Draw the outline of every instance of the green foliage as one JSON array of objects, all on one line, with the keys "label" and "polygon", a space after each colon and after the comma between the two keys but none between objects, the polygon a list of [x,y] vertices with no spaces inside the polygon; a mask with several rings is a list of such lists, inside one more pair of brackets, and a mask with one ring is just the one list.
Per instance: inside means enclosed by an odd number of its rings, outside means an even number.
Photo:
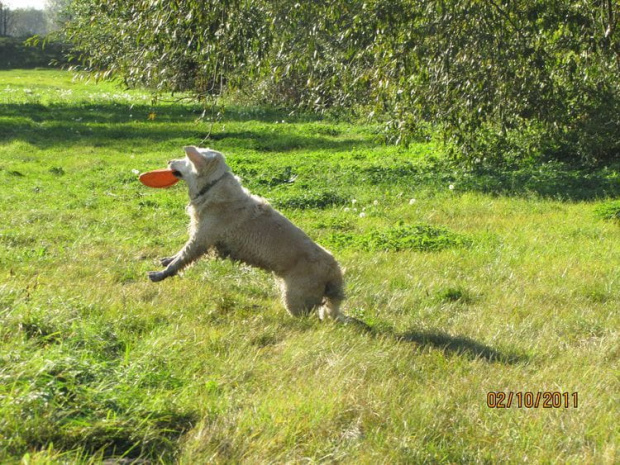
[{"label": "green foliage", "polygon": [[186,2],[75,0],[65,36],[76,45],[76,58],[102,76],[119,75],[130,85],[145,85],[158,90],[190,90],[203,98],[235,87],[256,100],[324,112],[331,109],[359,109],[384,122],[387,139],[400,143],[438,135],[455,158],[466,164],[506,165],[551,157],[593,164],[617,159],[620,148],[620,41],[618,37],[619,3],[608,1],[519,0],[512,2],[461,0],[390,1],[342,0],[335,2],[261,1],[190,1]]}]

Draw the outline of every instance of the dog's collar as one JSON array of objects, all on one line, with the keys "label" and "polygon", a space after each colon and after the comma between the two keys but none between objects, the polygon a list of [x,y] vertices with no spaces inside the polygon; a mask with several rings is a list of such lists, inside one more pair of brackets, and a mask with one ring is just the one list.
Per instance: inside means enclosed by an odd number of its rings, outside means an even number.
[{"label": "dog's collar", "polygon": [[204,195],[229,173],[228,171],[221,176],[220,177],[204,186],[196,195],[191,198],[192,202],[194,202],[199,198]]}]

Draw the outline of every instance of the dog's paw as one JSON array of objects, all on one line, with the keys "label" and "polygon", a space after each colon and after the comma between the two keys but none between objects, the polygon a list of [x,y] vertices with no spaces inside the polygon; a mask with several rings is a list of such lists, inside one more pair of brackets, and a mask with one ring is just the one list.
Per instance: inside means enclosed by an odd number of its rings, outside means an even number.
[{"label": "dog's paw", "polygon": [[151,271],[153,272],[148,272],[148,276],[151,281],[153,282],[157,282],[161,281],[166,278],[166,276],[164,272],[159,272]]},{"label": "dog's paw", "polygon": [[162,266],[168,266],[174,259],[174,257],[165,257],[161,259],[160,262]]}]

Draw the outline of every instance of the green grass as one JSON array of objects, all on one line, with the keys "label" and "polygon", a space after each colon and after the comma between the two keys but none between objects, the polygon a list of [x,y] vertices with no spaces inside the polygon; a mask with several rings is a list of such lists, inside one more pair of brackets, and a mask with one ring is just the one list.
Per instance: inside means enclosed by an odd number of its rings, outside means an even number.
[{"label": "green grass", "polygon": [[[0,71],[0,462],[57,463],[96,463],[116,457],[166,463],[244,462],[433,463],[485,462],[617,463],[619,456],[620,227],[604,217],[620,191],[619,171],[611,169],[582,173],[561,164],[512,172],[467,173],[449,168],[432,144],[419,144],[406,149],[377,144],[373,128],[262,109],[228,106],[210,141],[202,141],[211,124],[197,120],[203,109],[171,98],[153,105],[148,93],[123,90],[112,84],[73,80],[72,75],[61,71]],[[203,144],[222,151],[250,190],[268,198],[312,237],[332,249],[346,270],[348,298],[343,310],[370,326],[323,324],[315,317],[295,319],[286,314],[269,274],[225,261],[201,261],[179,278],[150,284],[145,272],[160,268],[156,260],[178,250],[186,239],[185,193],[181,185],[163,191],[142,187],[134,172],[160,168],[189,144]],[[489,409],[486,404],[488,391],[579,392],[579,408]]]}]

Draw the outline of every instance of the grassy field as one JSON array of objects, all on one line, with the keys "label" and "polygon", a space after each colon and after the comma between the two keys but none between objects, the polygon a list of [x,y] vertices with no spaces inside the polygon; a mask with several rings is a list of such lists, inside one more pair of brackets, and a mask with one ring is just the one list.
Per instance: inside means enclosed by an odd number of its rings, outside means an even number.
[{"label": "grassy field", "polygon": [[[620,460],[618,419],[620,415],[620,224],[596,212],[613,210],[620,188],[619,170],[609,169],[582,173],[556,163],[512,172],[463,172],[450,169],[430,143],[404,149],[379,144],[373,127],[230,105],[206,142],[209,122],[198,121],[202,108],[170,98],[154,105],[145,92],[125,91],[112,84],[71,80],[73,75],[59,71],[3,71],[0,80],[0,463],[95,463],[119,457],[140,463],[479,463],[520,462],[613,464]],[[159,269],[158,259],[177,251],[186,240],[186,193],[181,184],[166,190],[147,189],[138,182],[136,173],[162,167],[191,143],[223,150],[235,172],[253,192],[266,197],[317,241],[331,249],[346,270],[348,298],[343,309],[370,327],[321,323],[316,316],[294,320],[284,311],[271,275],[226,261],[201,261],[180,277],[156,284],[147,281],[146,271]],[[569,392],[569,408],[518,407],[519,392]],[[487,392],[514,393],[511,409],[489,408]]]}]

